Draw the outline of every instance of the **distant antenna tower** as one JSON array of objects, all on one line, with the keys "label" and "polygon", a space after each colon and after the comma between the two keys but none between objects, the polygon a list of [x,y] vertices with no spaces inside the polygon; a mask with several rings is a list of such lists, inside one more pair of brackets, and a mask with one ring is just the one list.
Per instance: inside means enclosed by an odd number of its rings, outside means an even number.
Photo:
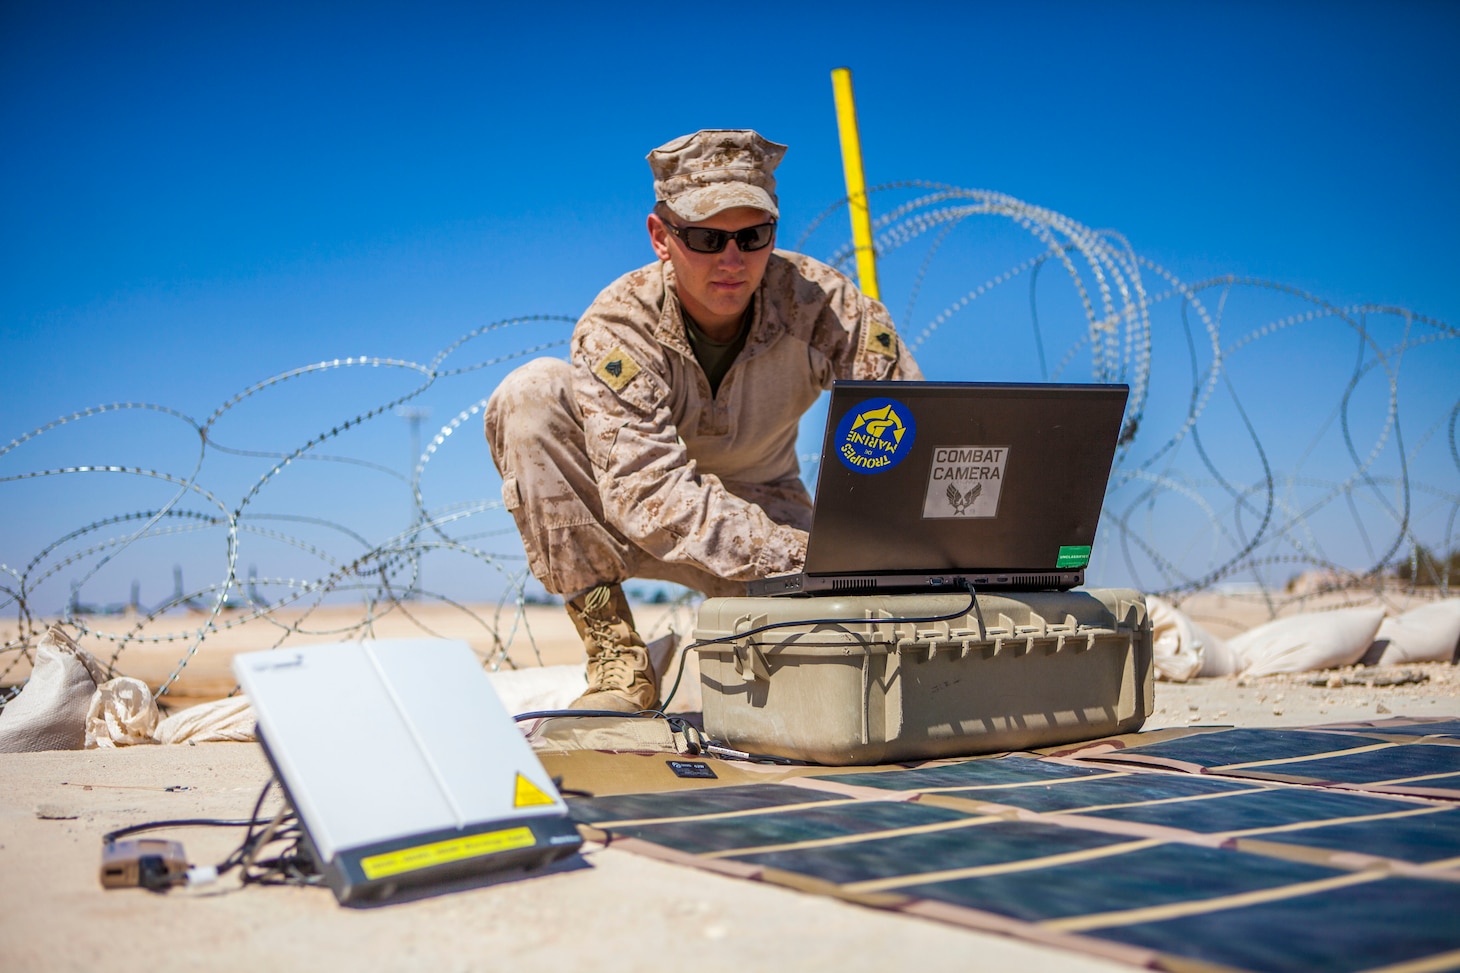
[{"label": "distant antenna tower", "polygon": [[[402,407],[397,410],[397,415],[407,420],[410,430],[410,463],[408,467],[409,475],[413,478],[420,455],[420,426],[422,421],[429,418],[431,409],[423,407]],[[418,511],[413,496],[411,516],[413,524],[419,524],[418,516],[424,520],[424,514]],[[416,583],[420,582],[419,562],[416,562]],[[414,592],[406,592],[406,599],[414,598]]]},{"label": "distant antenna tower", "polygon": [[396,411],[398,416],[407,420],[410,431],[410,455],[408,469],[413,472],[420,456],[420,423],[431,415],[431,409],[422,407],[402,407]]},{"label": "distant antenna tower", "polygon": [[188,597],[185,591],[183,579],[183,573],[181,565],[174,565],[173,571],[175,587],[172,601],[172,605],[176,607],[185,607],[191,610],[200,611],[207,609],[194,598]]},{"label": "distant antenna tower", "polygon": [[257,581],[258,573],[256,565],[250,565],[247,581],[246,591],[251,607],[267,607],[269,603],[259,595],[257,587]]}]

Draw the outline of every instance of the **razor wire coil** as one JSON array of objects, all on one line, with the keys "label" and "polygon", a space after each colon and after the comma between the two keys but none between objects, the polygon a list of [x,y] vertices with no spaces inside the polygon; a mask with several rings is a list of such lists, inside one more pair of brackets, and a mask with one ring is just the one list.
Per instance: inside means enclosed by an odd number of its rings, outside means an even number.
[{"label": "razor wire coil", "polygon": [[[1025,310],[1037,381],[1060,381],[1087,366],[1089,382],[1126,382],[1131,390],[1099,537],[1109,567],[1143,590],[1181,601],[1240,580],[1274,615],[1295,605],[1339,605],[1361,597],[1452,596],[1460,490],[1460,401],[1411,372],[1455,359],[1459,328],[1408,309],[1379,303],[1338,305],[1291,285],[1235,274],[1188,281],[1144,256],[1118,231],[1092,229],[1063,214],[996,192],[911,180],[870,188],[882,206],[873,231],[879,261],[898,263],[906,295],[900,328],[909,347],[918,351],[999,326],[979,317],[984,307],[1027,279]],[[463,447],[481,455],[481,497],[498,486],[480,440],[466,448],[456,434],[481,417],[489,400],[479,388],[431,433],[404,471],[381,456],[328,447],[381,422],[443,384],[564,348],[573,317],[537,313],[495,321],[462,334],[424,362],[370,355],[336,358],[280,372],[228,396],[201,421],[171,406],[131,401],[84,408],[20,434],[0,448],[0,492],[84,476],[140,478],[171,491],[170,500],[63,529],[33,552],[0,551],[0,611],[15,619],[0,645],[0,683],[15,680],[54,613],[55,585],[67,577],[73,588],[60,617],[93,645],[106,645],[109,672],[122,672],[130,646],[177,644],[181,651],[155,693],[167,694],[208,640],[248,626],[262,649],[309,637],[362,638],[395,615],[423,634],[440,635],[420,607],[433,604],[468,622],[483,664],[491,668],[543,662],[529,618],[531,584],[514,526],[496,498],[428,502],[435,463]],[[222,532],[221,559],[212,578],[145,608],[133,602],[120,626],[83,604],[81,595],[116,559],[142,545]],[[1261,381],[1247,378],[1269,364],[1259,352],[1308,328],[1327,349],[1341,333],[1352,343],[1353,364],[1294,446],[1276,443]],[[175,420],[196,437],[197,455],[173,470],[109,463],[26,466],[27,451],[71,428],[143,412]],[[370,405],[346,412],[277,449],[248,446],[223,426],[272,392],[363,371],[382,376]],[[299,509],[260,509],[263,499],[306,467],[383,477],[408,490],[412,516],[404,527],[385,533]],[[966,230],[992,222],[1019,233],[1028,251],[991,264],[954,253]],[[448,556],[471,566],[479,585],[499,591],[493,603],[428,586],[426,565]],[[240,553],[266,541],[315,566],[315,575],[275,570],[239,577]],[[226,489],[205,481],[207,463],[261,461],[245,485]],[[812,218],[796,247],[803,250],[847,203],[843,199]],[[1297,303],[1271,316],[1236,306],[1253,297]],[[830,265],[850,269],[856,250],[846,241],[827,250]],[[547,336],[504,345],[513,329],[547,329]],[[1358,538],[1357,550],[1337,555],[1335,540],[1347,528]],[[325,612],[342,598],[358,610]],[[400,375],[409,387],[384,391]]]}]

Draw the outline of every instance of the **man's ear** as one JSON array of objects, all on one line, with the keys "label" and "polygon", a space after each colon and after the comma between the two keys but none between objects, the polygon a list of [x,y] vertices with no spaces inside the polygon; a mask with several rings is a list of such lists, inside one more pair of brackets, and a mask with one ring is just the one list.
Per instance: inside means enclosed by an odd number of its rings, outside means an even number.
[{"label": "man's ear", "polygon": [[647,228],[650,238],[652,247],[657,257],[662,261],[668,261],[672,258],[668,242],[669,233],[660,219],[657,215],[650,213],[647,218]]}]

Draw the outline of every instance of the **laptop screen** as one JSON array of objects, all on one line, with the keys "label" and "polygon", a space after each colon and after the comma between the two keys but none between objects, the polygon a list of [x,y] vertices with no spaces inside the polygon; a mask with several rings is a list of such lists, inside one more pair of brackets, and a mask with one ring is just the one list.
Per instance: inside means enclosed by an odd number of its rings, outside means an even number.
[{"label": "laptop screen", "polygon": [[840,382],[834,385],[823,447],[805,575],[863,575],[885,573],[1025,571],[1083,568],[1089,560],[1129,390],[1126,385],[1073,385],[906,382]]}]

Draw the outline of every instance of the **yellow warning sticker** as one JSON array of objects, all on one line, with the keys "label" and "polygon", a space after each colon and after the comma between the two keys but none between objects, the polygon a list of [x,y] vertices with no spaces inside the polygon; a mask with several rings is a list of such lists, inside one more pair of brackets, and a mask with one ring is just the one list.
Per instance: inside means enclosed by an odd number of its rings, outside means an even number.
[{"label": "yellow warning sticker", "polygon": [[639,365],[629,354],[619,347],[614,347],[594,369],[594,373],[612,389],[617,392],[623,390],[641,370]]},{"label": "yellow warning sticker", "polygon": [[553,798],[519,772],[516,778],[514,802],[513,807],[527,807],[551,805],[555,803]]},{"label": "yellow warning sticker", "polygon": [[361,859],[361,866],[366,878],[370,880],[388,877],[425,868],[512,850],[531,847],[537,842],[529,827],[518,827],[440,841]]}]

